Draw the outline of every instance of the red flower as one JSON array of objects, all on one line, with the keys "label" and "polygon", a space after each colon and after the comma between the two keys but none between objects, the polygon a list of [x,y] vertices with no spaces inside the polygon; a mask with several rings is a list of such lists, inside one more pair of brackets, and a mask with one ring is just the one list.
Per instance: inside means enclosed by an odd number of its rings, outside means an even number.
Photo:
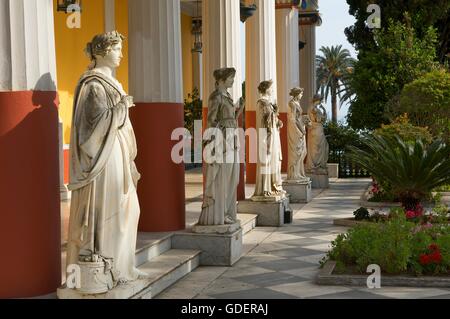
[{"label": "red flower", "polygon": [[439,251],[434,252],[433,254],[429,255],[430,260],[434,263],[437,263],[438,264],[442,262],[442,256]]},{"label": "red flower", "polygon": [[413,211],[410,210],[406,212],[406,218],[411,219],[412,219],[416,217],[416,213]]},{"label": "red flower", "polygon": [[430,262],[430,258],[429,256],[425,254],[421,254],[420,257],[420,263],[423,265],[428,265]]},{"label": "red flower", "polygon": [[438,253],[440,249],[439,248],[437,244],[433,243],[434,244],[431,244],[428,248],[430,251],[435,252],[437,251]]}]

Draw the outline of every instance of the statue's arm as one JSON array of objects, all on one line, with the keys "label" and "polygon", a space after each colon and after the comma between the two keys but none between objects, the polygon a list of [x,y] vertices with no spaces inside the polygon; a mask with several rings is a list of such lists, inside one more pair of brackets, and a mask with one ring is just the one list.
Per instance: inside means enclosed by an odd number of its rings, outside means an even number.
[{"label": "statue's arm", "polygon": [[264,127],[268,128],[270,133],[270,129],[272,128],[273,115],[273,112],[271,106],[267,101],[263,100],[259,100],[258,103],[262,114]]}]

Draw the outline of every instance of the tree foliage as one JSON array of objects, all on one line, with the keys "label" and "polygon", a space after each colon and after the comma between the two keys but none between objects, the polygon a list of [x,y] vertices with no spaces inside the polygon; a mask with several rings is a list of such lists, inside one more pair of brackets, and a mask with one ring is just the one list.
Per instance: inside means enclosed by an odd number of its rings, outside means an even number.
[{"label": "tree foliage", "polygon": [[356,96],[349,109],[348,120],[349,125],[355,129],[377,129],[383,124],[388,124],[390,120],[386,115],[386,105],[394,98],[399,95],[404,86],[428,72],[437,67],[435,46],[436,42],[436,31],[430,26],[426,31],[425,38],[419,38],[413,28],[407,24],[391,21],[387,28],[375,31],[373,37],[375,46],[372,50],[362,51],[359,55],[359,60],[356,64],[351,80],[350,85]]},{"label": "tree foliage", "polygon": [[[390,19],[397,22],[407,23],[403,13],[408,12],[411,18],[412,26],[417,32],[418,37],[423,38],[427,35],[428,29],[431,26],[437,28],[439,35],[438,40],[435,47],[439,61],[443,64],[446,54],[450,52],[450,0],[377,0],[376,2],[381,7],[381,22],[382,28],[386,28]],[[345,30],[348,40],[361,52],[366,51],[370,51],[376,48],[376,42],[373,36],[373,31],[367,27],[366,21],[371,13],[367,13],[367,8],[369,4],[376,3],[373,0],[347,0],[349,7],[349,13],[356,18],[356,23]]]},{"label": "tree foliage", "polygon": [[426,74],[410,83],[405,86],[396,102],[390,104],[390,112],[395,116],[400,114],[407,113],[411,123],[417,126],[428,127],[432,134],[443,138],[448,144],[450,141],[450,72],[443,69],[439,69]]},{"label": "tree foliage", "polygon": [[320,48],[322,55],[316,56],[317,80],[317,86],[326,102],[329,96],[331,97],[332,103],[332,121],[337,124],[338,118],[338,106],[337,101],[339,97],[341,104],[350,98],[350,94],[346,94],[348,86],[346,80],[351,72],[352,72],[355,61],[351,56],[349,51],[346,49],[342,49],[342,45],[337,46],[325,47]]}]

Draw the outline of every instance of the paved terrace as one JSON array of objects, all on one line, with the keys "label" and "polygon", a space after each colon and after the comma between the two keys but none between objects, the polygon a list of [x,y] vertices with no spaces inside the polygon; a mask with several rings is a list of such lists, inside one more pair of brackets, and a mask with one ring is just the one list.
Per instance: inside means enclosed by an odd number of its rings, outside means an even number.
[{"label": "paved terrace", "polygon": [[[450,289],[418,288],[387,287],[374,290],[366,288],[335,286],[319,286],[314,283],[320,261],[338,234],[346,231],[345,227],[333,226],[333,219],[351,217],[354,210],[359,209],[359,198],[370,180],[364,179],[340,179],[332,182],[329,190],[322,191],[314,190],[314,200],[307,204],[291,204],[295,214],[293,224],[282,228],[266,227],[258,227],[243,237],[244,255],[233,267],[200,267],[156,297],[163,299],[249,299],[335,298],[342,299],[357,298],[361,299],[384,298],[450,298]],[[201,193],[201,176],[199,170],[187,172],[186,185],[188,220],[196,218],[200,209]],[[249,186],[246,191],[250,197],[253,187]]]},{"label": "paved terrace", "polygon": [[[319,268],[319,262],[328,250],[331,242],[340,233],[345,232],[347,228],[333,225],[333,218],[351,217],[354,210],[358,209],[360,196],[369,183],[368,179],[341,179],[332,181],[330,190],[313,190],[314,200],[307,204],[290,204],[294,211],[294,223],[282,228],[268,227],[258,227],[243,237],[243,258],[232,267],[199,267],[156,297],[162,299],[247,299],[326,298],[444,298],[450,298],[450,289],[418,288],[387,287],[375,290],[366,288],[335,286],[320,286],[313,283]],[[186,171],[186,226],[191,226],[197,221],[201,210],[202,190],[202,180],[201,169]],[[69,203],[62,203],[63,221],[62,225],[63,241],[67,233]],[[247,196],[251,197],[254,186],[249,185],[246,189]],[[154,234],[158,236],[165,234]]]}]

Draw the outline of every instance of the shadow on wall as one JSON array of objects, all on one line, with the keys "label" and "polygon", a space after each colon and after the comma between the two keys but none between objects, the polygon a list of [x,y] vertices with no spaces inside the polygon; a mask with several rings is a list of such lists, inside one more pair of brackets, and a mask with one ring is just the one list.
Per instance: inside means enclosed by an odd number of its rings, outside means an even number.
[{"label": "shadow on wall", "polygon": [[0,297],[23,297],[41,295],[54,291],[60,284],[60,210],[58,144],[58,100],[55,83],[48,72],[39,79],[33,91],[7,92],[0,93],[0,163],[0,196],[2,223],[0,223],[0,248],[2,255],[7,257],[8,262],[2,263],[0,274]]}]

